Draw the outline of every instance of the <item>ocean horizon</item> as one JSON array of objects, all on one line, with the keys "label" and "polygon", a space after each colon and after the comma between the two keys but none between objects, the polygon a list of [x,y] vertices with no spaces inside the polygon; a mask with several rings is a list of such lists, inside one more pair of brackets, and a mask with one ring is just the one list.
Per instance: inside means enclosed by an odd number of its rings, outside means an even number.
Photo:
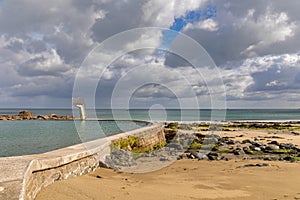
[{"label": "ocean horizon", "polygon": [[[28,120],[20,121],[16,120],[12,121],[0,121],[0,157],[15,156],[42,153],[96,139],[139,128],[148,124],[141,122],[134,122],[129,120],[162,121],[182,121],[189,122],[204,121],[208,122],[221,121],[300,121],[300,109],[234,109],[220,110],[202,109],[198,110],[190,109],[183,110],[177,109],[169,109],[165,110],[153,109],[117,109],[113,110],[109,109],[95,109],[96,117],[105,121],[54,121]],[[53,113],[63,116],[68,115],[73,115],[74,110],[75,117],[79,117],[79,110],[75,109],[47,109],[17,108],[12,109],[0,109],[0,115],[16,115],[22,110],[28,110],[35,115],[49,115]],[[86,109],[88,117],[92,115],[94,110]],[[108,121],[110,120],[128,120],[126,121]]]},{"label": "ocean horizon", "polygon": [[[101,108],[93,109],[87,108],[86,110],[88,118],[92,116],[101,119],[132,120],[140,120],[163,121],[290,121],[288,120],[295,121],[300,120],[300,109],[177,109],[173,108],[169,109],[145,109],[141,108],[127,109],[105,109]],[[0,115],[14,115],[23,110],[28,110],[32,112],[36,115],[49,115],[53,113],[63,116],[68,115],[72,115],[79,118],[79,110],[75,108],[76,109],[66,108],[0,108]]]}]

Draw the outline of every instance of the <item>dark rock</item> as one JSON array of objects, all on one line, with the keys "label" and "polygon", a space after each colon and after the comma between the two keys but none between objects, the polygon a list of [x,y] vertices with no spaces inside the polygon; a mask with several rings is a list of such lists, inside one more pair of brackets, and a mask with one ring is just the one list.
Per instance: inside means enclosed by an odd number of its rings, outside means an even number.
[{"label": "dark rock", "polygon": [[171,160],[167,157],[160,157],[160,159],[159,160],[163,162],[166,162]]},{"label": "dark rock", "polygon": [[211,153],[207,154],[208,159],[211,160],[218,160],[219,154],[214,152],[209,152]]},{"label": "dark rock", "polygon": [[206,136],[206,135],[199,133],[198,134],[197,132],[196,137],[200,139],[204,139]]},{"label": "dark rock", "polygon": [[259,151],[263,150],[259,147],[252,145],[248,147],[253,151]]},{"label": "dark rock", "polygon": [[295,149],[296,148],[294,144],[288,143],[280,143],[279,147],[281,148],[279,149]]},{"label": "dark rock", "polygon": [[192,153],[191,153],[187,155],[187,158],[191,159],[195,159],[197,157]]},{"label": "dark rock", "polygon": [[246,144],[247,143],[252,144],[252,141],[248,139],[245,140],[244,141],[243,139],[242,144]]},{"label": "dark rock", "polygon": [[244,150],[240,148],[236,148],[233,153],[235,154],[233,155],[244,155],[245,154]]},{"label": "dark rock", "polygon": [[183,159],[184,155],[179,155],[177,158],[177,160],[179,160]]},{"label": "dark rock", "polygon": [[242,166],[237,167],[237,168],[241,168],[254,167],[263,167],[272,166],[270,164],[266,163],[259,163],[257,164],[246,164]]},{"label": "dark rock", "polygon": [[259,147],[263,146],[263,143],[258,142],[254,142],[251,144],[257,147]]},{"label": "dark rock", "polygon": [[266,163],[259,163],[255,165],[259,167],[263,167],[272,166],[270,164]]},{"label": "dark rock", "polygon": [[280,145],[278,141],[272,141],[267,144],[271,144],[279,146]]},{"label": "dark rock", "polygon": [[285,156],[283,159],[283,160],[288,161],[292,161],[293,159],[293,157],[291,156]]},{"label": "dark rock", "polygon": [[225,143],[229,145],[234,145],[236,142],[234,140],[230,140]]}]

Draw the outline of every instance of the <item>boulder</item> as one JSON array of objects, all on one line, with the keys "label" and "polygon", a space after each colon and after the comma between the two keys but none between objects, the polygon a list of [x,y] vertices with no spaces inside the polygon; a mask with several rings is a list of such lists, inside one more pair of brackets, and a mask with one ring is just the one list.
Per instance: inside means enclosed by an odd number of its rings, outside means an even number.
[{"label": "boulder", "polygon": [[290,143],[280,143],[279,147],[282,149],[295,149],[296,148],[294,144]]},{"label": "boulder", "polygon": [[52,119],[56,119],[60,118],[60,116],[56,114],[50,114],[50,118]]},{"label": "boulder", "polygon": [[244,141],[243,139],[242,144],[246,144],[247,143],[252,144],[252,141],[248,139],[245,140]]},{"label": "boulder", "polygon": [[4,115],[0,116],[0,120],[7,120],[7,116],[2,116]]},{"label": "boulder", "polygon": [[201,160],[208,159],[208,156],[204,153],[196,152],[192,152],[190,157],[197,158],[195,159]]},{"label": "boulder", "polygon": [[233,155],[244,155],[245,154],[244,150],[240,148],[236,148],[233,153],[235,154]]},{"label": "boulder", "polygon": [[272,150],[270,151],[274,150],[278,150],[281,148],[279,146],[275,145],[268,145],[268,147],[267,145],[265,149],[268,150]]},{"label": "boulder", "polygon": [[35,116],[34,115],[34,114],[30,112],[27,110],[22,110],[24,111],[20,111],[18,114],[18,116],[22,117],[24,120],[24,118],[26,119],[30,118],[29,119]]},{"label": "boulder", "polygon": [[207,154],[208,159],[211,160],[218,160],[219,154],[214,152],[209,152],[211,153]]},{"label": "boulder", "polygon": [[278,141],[272,141],[267,144],[271,144],[279,146],[280,145]]}]

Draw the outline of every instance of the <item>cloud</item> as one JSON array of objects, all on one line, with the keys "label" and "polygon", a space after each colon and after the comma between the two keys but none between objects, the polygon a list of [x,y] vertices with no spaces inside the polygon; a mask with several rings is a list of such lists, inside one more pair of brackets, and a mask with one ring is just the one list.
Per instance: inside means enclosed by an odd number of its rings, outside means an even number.
[{"label": "cloud", "polygon": [[[69,106],[72,87],[77,70],[91,50],[109,37],[126,30],[148,26],[155,26],[166,28],[176,25],[176,19],[186,19],[186,25],[181,31],[191,37],[202,45],[216,62],[225,84],[229,106],[253,107],[259,101],[261,106],[277,105],[297,105],[300,79],[299,63],[300,43],[300,15],[298,10],[300,2],[296,1],[266,0],[262,2],[257,0],[250,1],[226,0],[222,1],[210,0],[190,0],[186,1],[176,0],[163,1],[157,0],[123,0],[119,1],[103,0],[81,0],[50,1],[26,0],[18,2],[3,0],[0,4],[0,66],[2,73],[0,74],[1,104],[12,107],[22,105],[20,98],[26,99],[34,105],[60,105],[53,102],[61,98],[62,106]],[[189,62],[170,53],[162,53],[155,50],[165,44],[171,46],[178,37],[166,37],[162,31],[145,31],[141,34],[125,38],[112,44],[103,51],[95,53],[93,59],[89,60],[88,67],[82,76],[87,78],[86,87],[89,81],[96,80],[102,75],[98,88],[100,92],[97,97],[109,102],[114,86],[120,79],[124,81],[126,87],[130,88],[134,86],[135,81],[156,80],[174,89],[167,91],[163,85],[147,85],[139,89],[136,95],[145,103],[147,94],[152,97],[151,103],[162,101],[166,104],[178,105],[178,102],[171,102],[172,93],[179,95],[187,104],[191,102],[191,96],[196,96],[203,105],[209,105],[209,98],[210,89],[214,90],[221,86],[216,83],[217,75],[208,68],[201,68],[202,77],[197,74]],[[135,67],[141,69],[137,72],[126,81],[121,77],[126,77]],[[135,47],[151,46],[155,49],[135,51]],[[179,41],[182,52],[190,50],[183,41]],[[199,55],[199,61],[204,58]],[[34,101],[43,101],[35,104]],[[122,97],[118,102],[122,103]]]},{"label": "cloud", "polygon": [[207,19],[203,21],[200,21],[197,23],[193,25],[194,24],[188,24],[184,29],[184,31],[186,31],[190,29],[200,29],[212,32],[218,30],[218,24],[215,20],[211,19]]},{"label": "cloud", "polygon": [[237,25],[238,29],[259,30],[256,34],[256,39],[258,42],[254,44],[249,45],[245,50],[240,53],[249,56],[255,56],[258,49],[265,48],[272,44],[285,41],[289,37],[293,37],[295,33],[295,30],[297,27],[295,22],[291,22],[286,12],[274,13],[269,6],[266,10],[265,14],[261,15],[256,19],[254,17],[255,10],[253,9],[248,10],[246,17],[242,19]]},{"label": "cloud", "polygon": [[213,58],[218,65],[222,65],[228,61],[241,60],[256,56],[260,57],[273,54],[297,53],[299,50],[300,40],[298,39],[300,36],[300,32],[299,25],[300,15],[296,13],[294,7],[298,6],[299,2],[290,1],[283,6],[281,2],[276,0],[272,1],[267,0],[263,2],[258,1],[244,2],[242,3],[238,1],[225,1],[221,2],[212,0],[207,3],[216,6],[217,14],[213,19],[218,25],[218,30],[211,32],[199,29],[186,29],[184,32],[202,45]]},{"label": "cloud", "polygon": [[64,62],[57,53],[55,49],[50,49],[49,51],[40,53],[41,54],[35,54],[34,57],[26,61],[25,63],[21,64],[17,70],[20,74],[20,75],[29,76],[62,76],[64,73],[69,71],[71,67],[68,65],[64,63]]}]

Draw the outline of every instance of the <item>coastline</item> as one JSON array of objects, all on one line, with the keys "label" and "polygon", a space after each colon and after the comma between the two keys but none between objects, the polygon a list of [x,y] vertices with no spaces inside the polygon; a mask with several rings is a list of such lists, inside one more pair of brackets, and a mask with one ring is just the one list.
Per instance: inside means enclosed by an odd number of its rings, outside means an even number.
[{"label": "coastline", "polygon": [[105,156],[110,154],[112,141],[125,137],[127,137],[135,134],[150,135],[156,135],[158,131],[163,127],[159,124],[152,124],[152,125],[126,132],[100,139],[59,149],[41,154],[37,154],[22,156],[0,158],[0,164],[1,168],[0,177],[0,199],[18,199],[27,200],[34,199],[36,194],[42,188],[58,180],[67,179],[76,176],[88,173],[96,169],[102,163]]},{"label": "coastline", "polygon": [[[134,147],[121,145],[120,144],[125,142],[124,137],[129,140],[134,139],[133,135],[138,132],[145,129],[145,133],[153,129],[146,127],[109,137],[111,142],[121,138],[118,148],[121,150],[116,149],[111,152],[110,145],[107,145],[107,150],[101,151],[101,163],[105,163],[104,166],[117,170],[115,173],[123,172],[146,174],[169,168],[179,162],[184,162],[186,167],[190,167],[190,163],[199,162],[198,168],[203,168],[201,162],[221,162],[225,166],[233,162],[239,162],[244,169],[243,164],[252,163],[251,170],[262,167],[269,168],[275,165],[269,163],[275,162],[282,166],[288,163],[293,163],[298,168],[300,159],[300,127],[298,122],[292,123],[288,123],[284,122],[280,123],[250,122],[228,122],[220,124],[223,130],[213,129],[209,130],[211,124],[207,122],[179,123],[165,122],[165,127],[164,131],[167,139],[167,146],[160,148],[153,152],[146,149],[135,149]],[[94,154],[88,151],[86,155],[81,151],[86,147],[80,144],[84,148],[77,152],[72,152],[77,149],[72,146],[43,154],[38,158],[34,155],[16,157],[17,160],[23,160],[26,165],[21,165],[26,172],[24,178],[18,177],[19,181],[23,180],[22,192],[21,199],[33,199],[39,190],[44,187],[55,182],[53,187],[57,184],[62,184],[57,180],[67,179],[94,171],[103,170],[103,164],[99,166],[99,159],[89,161],[89,155]],[[40,188],[34,191],[33,196],[29,198],[25,198],[25,192],[24,187],[30,179],[25,177],[30,177],[37,172],[43,172],[43,178],[38,176],[34,179],[45,182],[34,187]],[[56,176],[56,173],[48,174],[42,171],[52,169],[59,169],[59,166],[68,166],[69,169],[61,168],[67,174]],[[217,149],[213,146],[205,146],[204,144],[206,139],[215,141],[218,145]],[[0,182],[0,197],[6,188]],[[190,140],[186,147],[183,145],[181,139]],[[131,159],[133,155],[137,155],[136,160],[126,161],[127,157]],[[96,149],[100,148],[96,141],[91,141]],[[78,163],[84,163],[84,167],[78,171]],[[125,152],[122,148],[133,150],[133,154]],[[9,157],[1,159],[6,161],[12,158]],[[274,172],[266,173],[267,178]],[[68,163],[75,163],[75,169],[73,164],[69,167]],[[170,134],[177,137],[170,139]],[[119,159],[123,161],[120,162],[112,162]],[[29,163],[33,159],[36,164]],[[150,138],[142,141],[152,141]],[[276,146],[276,149],[267,149]],[[177,176],[172,173],[170,177]],[[179,141],[176,145],[173,141]],[[107,160],[111,154],[111,160]],[[25,168],[27,164],[31,168]],[[117,143],[112,142],[111,144],[116,145]],[[9,167],[9,163],[7,163],[7,170]],[[47,193],[47,187],[41,194],[45,191]],[[50,196],[55,195],[50,192]],[[73,174],[74,169],[77,173]],[[111,169],[109,173],[114,172]],[[172,178],[169,184],[172,184]],[[248,169],[249,165],[244,168]],[[249,126],[253,128],[246,128]],[[156,131],[153,132],[155,136]]]},{"label": "coastline", "polygon": [[[50,199],[55,195],[56,199],[138,199],[226,199],[292,199],[300,199],[299,188],[300,181],[298,177],[300,169],[300,164],[298,160],[300,153],[300,136],[292,131],[269,129],[250,129],[238,128],[235,130],[222,131],[219,140],[223,141],[223,146],[218,145],[218,150],[214,151],[211,157],[202,157],[201,149],[191,149],[184,153],[184,155],[178,159],[178,155],[168,160],[171,156],[161,161],[163,151],[158,150],[155,156],[147,156],[138,158],[136,165],[113,169],[99,168],[96,171],[86,175],[63,181],[57,182],[42,190],[37,196],[37,200],[46,200]],[[194,133],[195,129],[189,127],[193,124],[183,125],[181,129],[179,124],[177,133],[185,135]],[[297,159],[291,159],[290,150],[286,151],[282,148],[286,144],[293,144],[296,151],[291,152]],[[208,131],[197,130],[198,138],[204,134],[206,138],[210,138]],[[252,145],[260,149],[251,150],[247,153],[245,149],[245,145],[250,147]],[[166,163],[158,169],[152,166],[158,166],[159,161]],[[267,149],[273,147],[275,151]],[[262,149],[266,145],[267,150]],[[137,171],[142,168],[142,171]]]}]

